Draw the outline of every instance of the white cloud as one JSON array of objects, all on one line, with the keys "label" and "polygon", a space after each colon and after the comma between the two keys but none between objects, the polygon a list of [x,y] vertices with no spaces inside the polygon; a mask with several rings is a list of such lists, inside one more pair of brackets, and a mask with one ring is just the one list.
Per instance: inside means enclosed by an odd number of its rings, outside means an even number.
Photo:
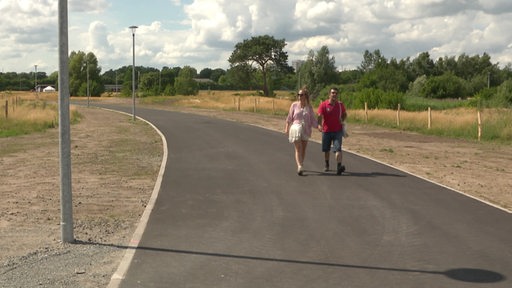
[{"label": "white cloud", "polygon": [[[492,56],[491,61],[506,64],[512,61],[511,56],[512,37],[507,29],[512,26],[512,1],[506,0],[261,0],[167,0],[164,7],[138,5],[136,9],[145,8],[143,16],[137,11],[124,11],[131,7],[120,0],[98,0],[88,1],[70,0],[70,50],[93,51],[105,70],[131,64],[131,33],[127,27],[138,22],[139,28],[136,33],[136,64],[155,67],[189,65],[197,69],[218,67],[227,69],[229,65],[227,61],[236,43],[257,35],[269,34],[278,39],[285,39],[290,61],[305,58],[310,50],[317,50],[326,44],[339,67],[354,68],[360,64],[364,50],[380,49],[385,57],[400,59],[412,57],[422,52],[429,52],[433,58],[464,53],[471,55],[487,52]],[[0,67],[5,71],[25,71],[35,63],[48,67],[50,73],[57,65],[57,0],[0,0],[0,12],[3,16],[0,28],[0,42],[9,44],[0,47],[4,67]],[[154,20],[150,15],[159,15]]]},{"label": "white cloud", "polygon": [[[111,5],[105,0],[89,0],[85,1],[81,0],[69,0],[68,10],[70,10],[70,12],[76,12],[95,13],[99,13],[104,11],[110,7]],[[32,2],[34,1],[30,1],[28,2]],[[55,2],[57,1],[52,1]]]}]

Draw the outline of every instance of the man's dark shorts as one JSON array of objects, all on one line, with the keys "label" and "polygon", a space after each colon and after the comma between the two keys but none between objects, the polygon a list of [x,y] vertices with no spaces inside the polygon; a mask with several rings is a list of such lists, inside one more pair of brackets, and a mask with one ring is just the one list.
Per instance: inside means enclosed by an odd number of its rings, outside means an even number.
[{"label": "man's dark shorts", "polygon": [[331,143],[332,145],[332,150],[333,152],[337,152],[341,151],[342,143],[342,131],[337,131],[339,132],[323,132],[322,135],[322,152],[326,152],[330,151],[331,147]]}]

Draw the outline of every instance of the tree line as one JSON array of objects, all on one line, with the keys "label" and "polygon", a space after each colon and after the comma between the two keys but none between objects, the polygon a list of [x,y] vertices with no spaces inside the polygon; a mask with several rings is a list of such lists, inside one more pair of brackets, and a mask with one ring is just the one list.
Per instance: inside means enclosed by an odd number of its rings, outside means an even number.
[{"label": "tree line", "polygon": [[[165,67],[158,69],[152,67],[136,66],[136,90],[139,97],[155,95],[195,95],[200,89],[221,90],[255,90],[266,96],[272,96],[274,90],[295,90],[307,85],[315,100],[326,96],[325,90],[332,86],[339,86],[354,109],[366,103],[371,108],[395,108],[397,103],[406,103],[408,99],[416,98],[437,99],[462,99],[471,98],[476,105],[488,105],[506,107],[512,106],[512,65],[500,68],[498,63],[492,63],[488,54],[470,56],[465,54],[432,59],[427,51],[413,58],[397,59],[387,59],[380,50],[364,51],[360,66],[354,69],[338,71],[336,63],[327,46],[323,46],[317,51],[310,50],[304,59],[289,65],[285,39],[277,39],[268,35],[251,37],[236,44],[232,53],[228,60],[230,68],[226,70],[219,68],[206,68],[199,71],[192,67]],[[88,90],[91,96],[98,96],[105,92],[105,84],[118,85],[121,89],[121,94],[130,96],[132,87],[132,66],[125,66],[102,73],[96,56],[91,52],[73,51],[70,55],[70,95],[86,96]],[[45,72],[17,73],[0,73],[0,90],[31,90],[34,86],[34,78],[40,83],[57,85],[57,71],[48,76]]]}]

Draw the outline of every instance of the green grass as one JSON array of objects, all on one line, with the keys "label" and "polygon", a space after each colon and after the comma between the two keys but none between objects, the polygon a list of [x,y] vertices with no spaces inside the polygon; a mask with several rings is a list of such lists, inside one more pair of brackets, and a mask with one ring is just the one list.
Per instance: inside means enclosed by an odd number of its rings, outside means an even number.
[{"label": "green grass", "polygon": [[[11,137],[46,131],[48,129],[52,129],[58,127],[58,113],[56,104],[49,104],[48,102],[40,100],[26,100],[19,103],[19,104],[7,113],[7,118],[4,112],[0,117],[0,137]],[[71,108],[70,115],[70,121],[72,125],[79,122],[82,116],[79,112]],[[5,111],[5,106],[2,106],[2,111]]]},{"label": "green grass", "polygon": [[404,110],[411,111],[426,111],[429,107],[433,110],[445,110],[465,107],[468,106],[468,100],[446,99],[429,99],[421,97],[407,96],[405,105],[403,105]]}]

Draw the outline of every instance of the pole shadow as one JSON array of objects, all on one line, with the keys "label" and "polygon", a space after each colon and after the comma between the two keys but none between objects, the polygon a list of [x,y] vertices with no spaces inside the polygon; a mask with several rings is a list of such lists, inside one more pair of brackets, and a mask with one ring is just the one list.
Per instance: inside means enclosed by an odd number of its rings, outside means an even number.
[{"label": "pole shadow", "polygon": [[441,275],[453,280],[471,283],[495,283],[505,281],[507,278],[502,274],[497,272],[484,269],[472,268],[456,268],[445,271],[441,271],[414,269],[356,265],[302,260],[274,258],[254,256],[229,254],[210,252],[173,249],[138,246],[130,246],[111,244],[89,242],[76,240],[74,244],[83,245],[94,245],[112,247],[122,249],[129,249],[162,252],[176,254],[223,258],[240,259],[255,261],[287,263],[341,268],[350,269],[368,270],[397,272],[410,273],[420,273],[437,275]]},{"label": "pole shadow", "polygon": [[302,176],[330,176],[343,177],[341,176],[350,177],[366,177],[370,178],[377,177],[406,177],[405,175],[401,174],[390,173],[374,172],[344,172],[340,175],[336,175],[336,171],[330,171],[326,172],[313,170],[304,170]]}]

